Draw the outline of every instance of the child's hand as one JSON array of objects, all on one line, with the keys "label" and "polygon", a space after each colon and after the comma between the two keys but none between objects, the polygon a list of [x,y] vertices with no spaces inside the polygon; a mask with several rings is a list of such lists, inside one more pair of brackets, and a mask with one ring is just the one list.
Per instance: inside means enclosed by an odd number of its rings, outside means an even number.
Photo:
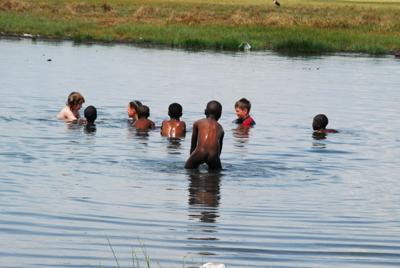
[{"label": "child's hand", "polygon": [[86,119],[84,118],[79,118],[78,120],[78,124],[81,125],[83,125],[87,123]]}]

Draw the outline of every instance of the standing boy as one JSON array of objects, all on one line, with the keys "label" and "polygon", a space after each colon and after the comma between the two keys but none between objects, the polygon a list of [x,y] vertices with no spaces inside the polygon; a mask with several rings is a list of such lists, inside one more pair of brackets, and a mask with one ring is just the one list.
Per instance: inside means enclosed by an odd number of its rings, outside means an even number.
[{"label": "standing boy", "polygon": [[222,127],[218,122],[222,112],[222,105],[217,101],[210,101],[207,105],[205,112],[206,118],[198,120],[193,124],[193,128],[190,153],[191,154],[185,165],[185,169],[194,169],[198,167],[205,162],[210,170],[214,170],[221,169],[220,155],[221,153],[223,143],[224,131]]},{"label": "standing boy", "polygon": [[185,122],[180,120],[180,118],[182,115],[182,107],[180,104],[176,103],[171,103],[168,109],[168,115],[170,116],[170,120],[165,120],[162,122],[161,131],[161,135],[164,136],[171,138],[184,137],[186,132],[186,126]]},{"label": "standing boy", "polygon": [[245,98],[242,98],[235,103],[235,111],[238,119],[234,120],[234,124],[235,123],[245,127],[251,127],[255,125],[256,124],[254,120],[250,115],[251,104],[250,101]]}]

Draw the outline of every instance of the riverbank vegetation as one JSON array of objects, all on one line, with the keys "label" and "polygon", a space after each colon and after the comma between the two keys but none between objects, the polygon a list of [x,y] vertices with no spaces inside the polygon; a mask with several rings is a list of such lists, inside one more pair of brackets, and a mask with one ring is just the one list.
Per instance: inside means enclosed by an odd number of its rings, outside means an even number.
[{"label": "riverbank vegetation", "polygon": [[373,54],[386,54],[400,50],[400,0],[384,0],[380,1],[362,0],[280,0],[281,6],[277,6],[270,0],[116,0],[0,0],[0,31],[2,36],[28,34],[34,37],[50,39],[69,39],[78,42],[98,41],[103,42],[123,42],[144,45],[162,45],[193,49],[210,49],[237,50],[247,43],[251,45],[251,49],[256,50],[270,49],[278,51],[297,52],[361,52]]}]

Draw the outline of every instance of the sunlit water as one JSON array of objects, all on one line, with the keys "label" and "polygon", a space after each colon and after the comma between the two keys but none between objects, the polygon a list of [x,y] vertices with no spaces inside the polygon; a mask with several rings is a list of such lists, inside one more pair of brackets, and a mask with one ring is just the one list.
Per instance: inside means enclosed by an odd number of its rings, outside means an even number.
[{"label": "sunlit water", "polygon": [[[229,267],[400,267],[400,126],[399,122],[400,84],[400,61],[390,57],[375,58],[363,56],[286,57],[270,53],[232,53],[189,52],[174,50],[145,49],[127,46],[75,46],[71,43],[50,43],[0,40],[0,267],[117,267],[111,246],[121,267],[132,267],[133,259],[143,260],[143,249],[151,259],[152,267],[192,267],[210,261],[225,263]],[[222,155],[223,171],[210,174],[204,166],[197,172],[187,172],[183,167],[189,153],[191,126],[187,137],[180,141],[170,141],[161,137],[158,129],[140,137],[126,123],[126,106],[131,99],[139,99],[151,107],[151,118],[159,125],[167,116],[167,106],[174,101],[184,106],[184,119],[190,127],[195,119],[202,118],[206,103],[213,99],[219,100],[224,108],[221,121],[226,133]],[[97,132],[87,133],[80,127],[69,128],[54,118],[63,106],[70,91],[79,91],[87,98],[84,106],[95,105],[98,109]],[[233,103],[242,96],[252,100],[252,114],[258,124],[247,133],[237,132],[231,122],[235,118]],[[319,113],[326,113],[330,120],[329,126],[341,132],[322,139],[314,139],[311,130],[312,117]]]}]

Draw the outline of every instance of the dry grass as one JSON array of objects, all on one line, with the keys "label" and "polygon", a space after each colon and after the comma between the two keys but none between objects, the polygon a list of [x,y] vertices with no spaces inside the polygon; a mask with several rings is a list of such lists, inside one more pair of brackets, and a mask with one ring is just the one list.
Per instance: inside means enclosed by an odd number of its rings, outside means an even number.
[{"label": "dry grass", "polygon": [[173,23],[191,25],[247,25],[288,27],[295,26],[302,26],[326,29],[358,28],[368,26],[375,32],[386,33],[400,31],[400,2],[388,0],[391,5],[377,4],[354,1],[339,1],[335,4],[318,1],[285,1],[279,9],[270,2],[253,2],[241,0],[224,3],[222,2],[202,0],[189,2],[181,0],[173,1],[143,1],[61,1],[39,0],[36,5],[27,0],[0,0],[0,10],[11,12],[28,12],[42,17],[63,19],[82,19],[91,20],[96,23],[106,22],[106,26],[114,20],[113,24],[135,22],[154,24],[169,24]]},{"label": "dry grass", "polygon": [[[400,39],[400,0],[385,0],[381,1],[363,0],[334,0],[330,1],[318,0],[283,0],[280,8],[275,7],[271,0],[138,0],[106,0],[102,1],[90,0],[38,0],[34,3],[30,0],[0,0],[0,11],[3,16],[24,16],[28,14],[32,19],[36,18],[60,23],[67,22],[79,22],[91,24],[104,29],[120,25],[146,25],[150,27],[168,27],[172,25],[177,25],[183,27],[213,28],[236,27],[243,29],[250,27],[265,31],[272,29],[291,29],[296,28],[320,31],[347,31],[357,34],[390,35]],[[119,29],[119,35],[128,36],[128,33],[122,33]],[[117,34],[112,38],[120,39]],[[100,29],[96,29],[96,34]]]}]

